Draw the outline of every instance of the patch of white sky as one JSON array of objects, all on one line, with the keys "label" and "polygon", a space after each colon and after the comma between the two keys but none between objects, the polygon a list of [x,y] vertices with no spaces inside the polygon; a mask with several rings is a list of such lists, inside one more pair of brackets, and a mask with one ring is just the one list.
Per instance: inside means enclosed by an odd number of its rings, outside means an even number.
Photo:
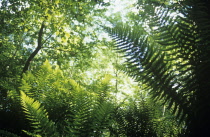
[{"label": "patch of white sky", "polygon": [[111,4],[108,8],[107,12],[104,14],[107,16],[112,16],[113,14],[120,13],[122,17],[122,18],[126,19],[125,16],[128,12],[133,11],[135,11],[135,8],[133,8],[133,4],[136,3],[136,0],[113,0],[109,2],[111,3],[109,4]]},{"label": "patch of white sky", "polygon": [[[20,3],[21,3],[20,6],[19,5],[17,9],[20,11],[23,9],[30,7],[29,3],[28,2],[28,1],[23,2],[21,0]],[[16,13],[14,12],[10,9],[9,8],[11,5],[12,4],[8,1],[6,1],[7,7],[5,7],[6,9],[7,10],[14,14]],[[3,2],[6,2],[1,0],[0,1],[0,7],[2,7]],[[1,10],[1,9],[0,8],[0,10]]]}]

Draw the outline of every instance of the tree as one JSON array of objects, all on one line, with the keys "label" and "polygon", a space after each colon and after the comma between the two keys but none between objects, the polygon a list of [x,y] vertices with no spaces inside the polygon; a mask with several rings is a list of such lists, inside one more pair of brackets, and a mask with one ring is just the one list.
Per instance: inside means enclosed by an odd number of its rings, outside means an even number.
[{"label": "tree", "polygon": [[[95,5],[101,5],[101,1],[74,1],[58,0],[46,1],[32,0],[28,1],[24,0],[4,0],[0,2],[1,21],[0,40],[0,63],[1,67],[0,72],[1,77],[0,80],[0,113],[2,117],[0,119],[0,127],[9,131],[16,132],[22,131],[23,127],[27,127],[22,120],[24,113],[23,115],[16,103],[14,105],[8,95],[9,91],[14,90],[19,91],[18,87],[20,86],[23,73],[36,69],[40,65],[48,58],[62,67],[69,67],[63,63],[73,59],[78,60],[83,56],[91,57],[89,53],[92,45],[83,44],[84,32],[87,26],[92,26],[91,22],[93,13],[100,12],[104,10],[95,9]],[[93,37],[94,37],[94,34],[88,34]],[[15,125],[14,122],[18,122]]]}]

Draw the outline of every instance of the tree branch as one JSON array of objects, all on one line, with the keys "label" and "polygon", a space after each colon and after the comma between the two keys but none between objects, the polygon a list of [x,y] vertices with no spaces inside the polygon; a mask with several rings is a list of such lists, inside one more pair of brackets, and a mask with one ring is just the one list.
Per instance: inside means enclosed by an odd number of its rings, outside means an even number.
[{"label": "tree branch", "polygon": [[33,53],[31,54],[27,60],[23,69],[23,70],[22,74],[26,72],[27,71],[28,71],[30,64],[30,63],[32,60],[36,55],[38,53],[42,46],[42,42],[43,30],[45,26],[44,23],[44,22],[43,20],[41,27],[39,31],[38,36],[37,46]]}]

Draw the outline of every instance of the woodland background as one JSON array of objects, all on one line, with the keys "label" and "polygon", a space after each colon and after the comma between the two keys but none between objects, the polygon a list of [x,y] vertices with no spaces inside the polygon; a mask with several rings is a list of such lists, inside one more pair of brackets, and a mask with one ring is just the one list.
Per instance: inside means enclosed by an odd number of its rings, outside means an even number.
[{"label": "woodland background", "polygon": [[[126,0],[122,1],[84,0],[1,0],[0,5],[0,106],[0,136],[12,136],[61,137],[156,137],[208,137],[210,128],[210,77],[210,4],[210,0]],[[116,8],[119,4],[122,8]]]}]

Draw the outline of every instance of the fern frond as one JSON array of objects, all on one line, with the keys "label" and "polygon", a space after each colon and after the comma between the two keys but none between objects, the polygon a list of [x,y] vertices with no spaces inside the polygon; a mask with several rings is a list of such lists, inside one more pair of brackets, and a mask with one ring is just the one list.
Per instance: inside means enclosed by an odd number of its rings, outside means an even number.
[{"label": "fern frond", "polygon": [[92,123],[93,119],[92,119],[93,103],[94,99],[93,98],[89,93],[84,90],[81,89],[78,83],[71,81],[71,85],[72,83],[74,86],[74,90],[72,93],[73,95],[70,109],[68,110],[67,111],[65,123],[66,123],[65,132],[66,135],[69,136],[82,136],[80,137],[91,136],[93,133],[93,128]]},{"label": "fern frond", "polygon": [[56,130],[55,123],[49,120],[48,117],[46,110],[42,107],[40,103],[29,97],[22,91],[21,92],[21,104],[24,111],[26,115],[28,120],[31,122],[32,128],[34,128],[34,129],[33,133],[37,135],[50,136],[58,136],[58,133],[57,135]]},{"label": "fern frond", "polygon": [[[144,80],[142,81],[145,83],[149,85],[153,88],[155,96],[156,96],[156,93],[161,94],[159,93],[164,93],[159,97],[163,98],[167,98],[167,96],[168,96],[181,99],[181,97],[176,97],[179,96],[176,92],[177,91],[173,89],[171,83],[171,79],[173,82],[174,78],[173,75],[169,75],[166,73],[171,73],[173,74],[172,70],[169,72],[170,68],[170,64],[166,63],[165,60],[165,55],[162,54],[162,52],[158,46],[157,47],[155,43],[153,44],[149,44],[152,42],[147,39],[150,37],[146,37],[138,35],[138,31],[128,27],[123,31],[127,31],[126,34],[123,39],[127,38],[125,39],[129,41],[136,40],[130,43],[133,43],[131,44],[127,44],[126,42],[122,41],[117,45],[119,50],[123,50],[129,53],[125,56],[129,59],[127,61],[130,68],[130,74],[135,76],[140,81]],[[112,28],[116,30],[114,30],[109,31],[112,35],[112,31],[116,33],[118,30],[117,28]],[[115,39],[118,35],[115,34]],[[118,39],[123,37],[119,36]],[[119,34],[121,32],[119,29]],[[140,68],[141,70],[143,72],[140,72]],[[178,103],[180,101],[177,101],[177,105]],[[133,34],[132,29],[134,32]],[[160,86],[163,85],[165,86]]]}]

